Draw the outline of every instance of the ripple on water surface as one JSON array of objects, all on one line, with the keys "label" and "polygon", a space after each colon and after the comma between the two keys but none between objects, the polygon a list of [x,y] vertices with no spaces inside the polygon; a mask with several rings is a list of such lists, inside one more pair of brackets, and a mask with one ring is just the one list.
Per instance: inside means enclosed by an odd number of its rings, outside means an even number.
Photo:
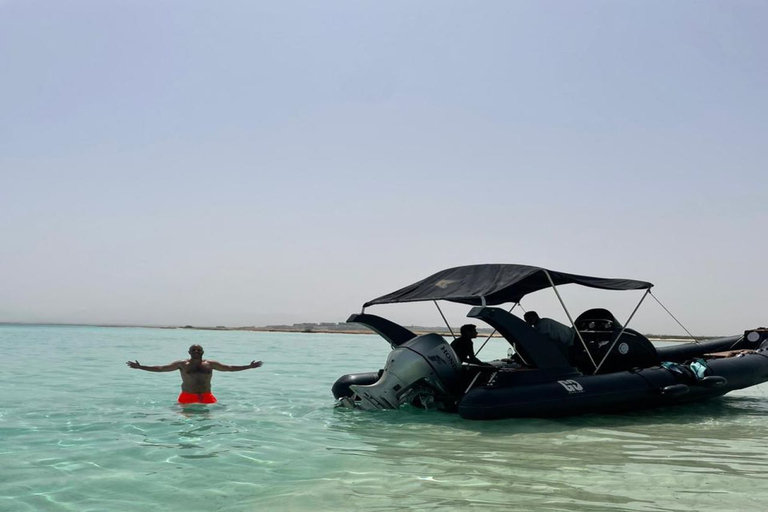
[{"label": "ripple on water surface", "polygon": [[[768,398],[763,387],[742,391],[718,400],[671,409],[612,416],[589,416],[552,420],[465,421],[453,415],[411,409],[371,413],[334,409],[329,387],[341,374],[378,369],[386,359],[388,347],[375,336],[323,335],[173,330],[0,326],[0,342],[7,358],[19,362],[0,376],[3,389],[12,390],[0,411],[0,511],[163,511],[350,510],[498,510],[645,511],[764,510],[768,497],[768,462],[762,444],[768,432]],[[127,369],[123,361],[136,358],[145,364],[162,364],[183,356],[190,343],[202,343],[209,357],[234,363],[265,359],[264,368],[215,376],[213,385],[220,404],[183,408],[174,403],[180,379],[175,373],[155,374]]]}]

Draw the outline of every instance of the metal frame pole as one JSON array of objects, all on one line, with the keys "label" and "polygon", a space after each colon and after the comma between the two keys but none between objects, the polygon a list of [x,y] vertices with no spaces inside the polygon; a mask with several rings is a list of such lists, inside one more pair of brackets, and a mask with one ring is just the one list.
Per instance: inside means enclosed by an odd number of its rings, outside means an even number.
[{"label": "metal frame pole", "polygon": [[587,346],[580,333],[576,327],[574,322],[557,289],[548,271],[544,269],[544,272],[548,279],[556,295],[568,318],[571,323],[573,329],[584,347],[585,351],[589,358],[595,368],[598,368],[598,366],[591,354]]},{"label": "metal frame pole", "polygon": [[671,313],[649,289],[650,294],[657,302],[685,331],[693,340],[697,345],[699,342],[694,335],[692,335],[688,329]]},{"label": "metal frame pole", "polygon": [[[491,338],[497,331],[495,328],[492,332],[486,339],[478,350],[477,350],[475,355],[477,356]],[[519,302],[513,305],[508,311],[510,314],[512,310],[514,310],[519,304]]]},{"label": "metal frame pole", "polygon": [[456,337],[452,330],[452,329],[442,311],[437,301],[433,299],[433,301],[441,315],[452,336],[455,341]]},{"label": "metal frame pole", "polygon": [[600,362],[600,364],[596,366],[594,374],[597,374],[600,368],[606,360],[611,351],[627,328],[629,323],[644,300],[650,292],[650,288],[648,288],[642,297],[637,305],[625,323],[622,329],[612,343]]}]

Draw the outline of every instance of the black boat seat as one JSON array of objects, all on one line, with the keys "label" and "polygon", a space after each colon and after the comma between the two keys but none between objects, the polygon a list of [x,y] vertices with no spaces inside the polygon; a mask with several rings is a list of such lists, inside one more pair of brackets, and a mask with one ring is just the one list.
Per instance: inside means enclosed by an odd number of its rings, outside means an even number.
[{"label": "black boat seat", "polygon": [[471,309],[467,316],[471,318],[476,318],[484,321],[496,329],[515,349],[527,365],[536,368],[567,368],[572,366],[570,362],[557,343],[547,336],[538,332],[521,319],[502,309],[495,307],[485,307],[479,306]]},{"label": "black boat seat", "polygon": [[574,323],[592,358],[587,355],[581,341],[576,337],[572,348],[571,359],[576,366],[585,373],[595,373],[595,367],[591,360],[600,365],[599,374],[630,370],[634,368],[644,368],[660,365],[660,359],[655,347],[646,337],[631,328],[624,329],[620,339],[614,343],[615,338],[622,332],[623,327],[611,312],[602,308],[595,308],[586,311],[577,317]]}]

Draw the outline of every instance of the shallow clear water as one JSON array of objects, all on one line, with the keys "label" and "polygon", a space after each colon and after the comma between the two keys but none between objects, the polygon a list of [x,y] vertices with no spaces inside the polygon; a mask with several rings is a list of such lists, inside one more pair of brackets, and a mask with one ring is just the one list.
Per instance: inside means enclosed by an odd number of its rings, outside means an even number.
[{"label": "shallow clear water", "polygon": [[[555,420],[515,420],[473,422],[443,413],[410,410],[369,413],[334,408],[330,387],[342,373],[374,371],[384,364],[389,346],[376,336],[235,332],[118,328],[23,326],[0,326],[0,348],[5,356],[0,378],[0,511],[139,511],[374,510],[444,510],[649,511],[768,510],[768,459],[764,441],[768,435],[768,386],[764,385],[701,404],[625,415],[587,416]],[[203,344],[207,357],[236,365],[263,358],[265,365],[260,369],[214,375],[213,390],[221,403],[184,410],[175,403],[180,381],[178,373],[150,373],[126,368],[124,361],[137,358],[142,364],[164,364],[184,357],[190,343]],[[493,339],[480,358],[491,359],[507,353],[502,341]]]}]

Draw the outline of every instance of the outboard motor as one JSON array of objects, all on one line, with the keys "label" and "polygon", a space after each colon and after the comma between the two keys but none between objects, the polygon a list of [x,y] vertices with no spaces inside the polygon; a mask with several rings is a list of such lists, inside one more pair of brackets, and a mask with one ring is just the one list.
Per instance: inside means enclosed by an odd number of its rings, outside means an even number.
[{"label": "outboard motor", "polygon": [[423,402],[426,396],[431,399],[449,396],[453,393],[460,379],[461,363],[450,345],[438,334],[426,334],[414,338],[397,347],[390,353],[382,375],[373,385],[351,385],[350,388],[360,400],[357,405],[363,409],[394,409],[418,396]]}]

